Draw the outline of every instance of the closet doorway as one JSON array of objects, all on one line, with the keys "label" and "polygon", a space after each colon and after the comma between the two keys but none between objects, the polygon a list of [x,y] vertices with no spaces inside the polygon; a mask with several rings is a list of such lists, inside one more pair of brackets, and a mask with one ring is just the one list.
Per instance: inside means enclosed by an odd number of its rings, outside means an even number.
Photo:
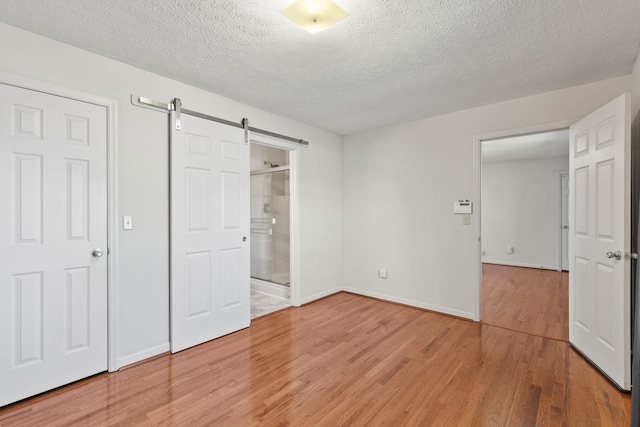
[{"label": "closet doorway", "polygon": [[254,318],[291,306],[291,167],[289,151],[274,147],[252,143],[251,148],[250,208],[251,258],[251,314]]}]

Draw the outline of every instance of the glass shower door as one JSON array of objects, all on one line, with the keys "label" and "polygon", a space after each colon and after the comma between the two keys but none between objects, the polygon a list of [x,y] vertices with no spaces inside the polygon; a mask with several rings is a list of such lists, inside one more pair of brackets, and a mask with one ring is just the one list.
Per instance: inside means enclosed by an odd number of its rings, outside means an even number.
[{"label": "glass shower door", "polygon": [[289,170],[258,172],[251,176],[251,277],[284,285],[288,285],[290,281],[290,208],[289,183]]}]

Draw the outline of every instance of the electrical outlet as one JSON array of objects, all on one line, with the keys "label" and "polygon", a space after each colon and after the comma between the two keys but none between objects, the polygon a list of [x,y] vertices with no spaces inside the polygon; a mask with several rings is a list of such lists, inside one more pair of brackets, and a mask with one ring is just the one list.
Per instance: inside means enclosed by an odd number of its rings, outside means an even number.
[{"label": "electrical outlet", "polygon": [[384,279],[388,278],[387,277],[387,270],[385,269],[379,269],[378,274],[379,278]]}]

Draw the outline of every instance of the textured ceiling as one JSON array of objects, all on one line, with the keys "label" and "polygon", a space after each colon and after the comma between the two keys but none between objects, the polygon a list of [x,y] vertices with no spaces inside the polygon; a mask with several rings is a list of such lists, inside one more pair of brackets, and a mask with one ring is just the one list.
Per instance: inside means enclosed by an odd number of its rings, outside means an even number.
[{"label": "textured ceiling", "polygon": [[569,129],[561,130],[497,139],[482,142],[482,163],[489,163],[528,160],[535,160],[562,157],[566,157],[568,163],[569,151]]},{"label": "textured ceiling", "polygon": [[214,92],[232,99],[341,134],[347,134],[630,73],[640,50],[640,0],[335,0],[352,15],[326,31],[312,35],[288,22],[278,11],[294,0],[1,0],[0,21]]}]

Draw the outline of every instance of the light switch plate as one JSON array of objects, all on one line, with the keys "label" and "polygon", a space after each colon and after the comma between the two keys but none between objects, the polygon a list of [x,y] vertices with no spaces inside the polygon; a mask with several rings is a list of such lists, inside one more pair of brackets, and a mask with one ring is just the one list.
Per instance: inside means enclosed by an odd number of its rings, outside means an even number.
[{"label": "light switch plate", "polygon": [[131,230],[133,229],[133,225],[132,216],[123,216],[123,229],[126,230]]}]

